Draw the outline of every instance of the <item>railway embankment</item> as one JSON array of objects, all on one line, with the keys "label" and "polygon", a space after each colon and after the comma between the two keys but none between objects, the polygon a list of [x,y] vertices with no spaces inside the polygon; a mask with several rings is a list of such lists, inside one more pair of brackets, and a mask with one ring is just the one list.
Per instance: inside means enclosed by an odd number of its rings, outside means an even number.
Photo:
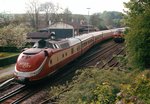
[{"label": "railway embankment", "polygon": [[78,72],[73,81],[65,85],[61,85],[55,86],[49,92],[49,94],[55,96],[53,97],[49,97],[52,99],[48,101],[60,104],[62,103],[64,104],[79,103],[83,103],[88,104],[92,103],[111,104],[127,104],[131,103],[138,104],[149,104],[150,102],[150,95],[149,97],[150,89],[150,70],[141,71],[135,70],[134,69],[130,70],[127,69],[123,71],[116,70],[114,67],[113,70],[109,70],[96,68],[85,68]]}]

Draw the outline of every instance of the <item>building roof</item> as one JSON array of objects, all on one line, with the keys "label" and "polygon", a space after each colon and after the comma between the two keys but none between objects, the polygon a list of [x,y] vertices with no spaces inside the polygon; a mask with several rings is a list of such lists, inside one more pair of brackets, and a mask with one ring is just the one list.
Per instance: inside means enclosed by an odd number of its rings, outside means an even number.
[{"label": "building roof", "polygon": [[27,39],[48,39],[50,37],[50,33],[48,32],[30,32],[28,33],[27,34]]}]

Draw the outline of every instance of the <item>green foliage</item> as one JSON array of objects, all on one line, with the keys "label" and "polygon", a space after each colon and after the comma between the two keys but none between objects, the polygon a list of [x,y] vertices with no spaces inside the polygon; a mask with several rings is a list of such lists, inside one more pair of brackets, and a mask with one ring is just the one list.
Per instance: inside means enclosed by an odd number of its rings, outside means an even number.
[{"label": "green foliage", "polygon": [[121,91],[118,97],[116,98],[118,99],[117,102],[119,102],[119,101],[126,104],[149,104],[150,102],[150,71],[145,71],[147,72],[142,72],[142,74],[139,74],[136,78],[135,76],[135,81],[133,83],[127,84],[123,84],[121,87]]},{"label": "green foliage", "polygon": [[113,11],[111,12],[105,11],[102,13],[94,13],[94,14],[90,16],[90,22],[92,25],[97,27],[101,30],[109,28],[118,27],[122,26],[121,19],[122,21],[123,15],[121,12],[117,12]]},{"label": "green foliage", "polygon": [[101,17],[104,21],[107,26],[110,27],[120,27],[121,25],[121,21],[123,17],[123,14],[121,12],[109,11],[111,12],[104,11],[101,15]]},{"label": "green foliage", "polygon": [[126,22],[126,23],[129,27],[129,30],[127,35],[126,36],[126,40],[128,56],[129,62],[131,66],[137,67],[142,69],[143,68],[150,67],[150,62],[149,64],[150,56],[150,22],[150,4],[149,0],[144,0],[136,2],[138,1],[136,0],[131,0],[130,2],[126,3],[125,4],[129,11],[127,11]]},{"label": "green foliage", "polygon": [[30,30],[32,30],[27,27],[23,25],[16,25],[18,26],[14,25],[9,25],[7,26],[6,26],[0,29],[0,46],[3,46],[8,47],[6,46],[11,47],[19,47],[17,48],[24,46],[26,42],[26,33],[30,31]]},{"label": "green foliage", "polygon": [[115,58],[116,58],[120,65],[117,67],[121,70],[125,70],[129,69],[128,64],[128,60],[126,56],[122,55],[116,55]]},{"label": "green foliage", "polygon": [[72,82],[68,83],[65,85],[52,87],[50,91],[50,96],[55,96],[59,99],[56,101],[60,104],[149,104],[150,102],[150,70],[140,71],[141,70],[125,71],[110,70],[90,69],[82,69],[84,70],[77,71],[77,75],[74,77]]},{"label": "green foliage", "polygon": [[98,85],[97,86],[95,90],[94,91],[94,97],[95,97],[92,101],[93,104],[95,103],[98,104],[110,104],[111,103],[112,104],[114,102],[115,98],[115,94],[113,93],[113,89],[114,90],[112,86],[109,85],[109,83],[105,83],[107,82],[103,83],[101,86],[100,84]]},{"label": "green foliage", "polygon": [[[130,82],[131,80],[127,78],[131,77],[133,77],[129,75],[131,74],[125,75],[129,72],[125,72],[113,70],[112,71],[108,70],[90,69],[86,69],[77,72],[78,75],[74,77],[72,82],[66,85],[66,88],[71,87],[71,89],[62,94],[58,102],[61,104],[112,104],[115,102],[116,98],[116,94],[119,92],[120,88],[120,84],[125,83],[125,84]],[[58,87],[53,87],[50,93],[50,95],[56,95],[56,96],[65,88],[64,86],[60,87],[60,86]]]}]

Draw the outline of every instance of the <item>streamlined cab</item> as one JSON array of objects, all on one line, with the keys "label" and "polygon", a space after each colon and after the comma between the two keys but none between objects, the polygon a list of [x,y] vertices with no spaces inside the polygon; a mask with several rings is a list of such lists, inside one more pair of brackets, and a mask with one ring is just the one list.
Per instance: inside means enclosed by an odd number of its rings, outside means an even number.
[{"label": "streamlined cab", "polygon": [[48,51],[46,48],[47,46],[50,47],[50,44],[44,40],[41,40],[34,44],[33,48],[28,49],[24,51],[20,54],[18,58],[15,66],[15,70],[14,74],[16,78],[19,81],[23,81],[21,82],[28,80],[32,80],[29,78],[39,75],[44,68],[46,64],[47,59],[52,56],[52,51],[51,47]]},{"label": "streamlined cab", "polygon": [[124,38],[123,30],[119,29],[117,30],[113,33],[113,38],[116,43],[120,43],[124,42],[125,39]]}]

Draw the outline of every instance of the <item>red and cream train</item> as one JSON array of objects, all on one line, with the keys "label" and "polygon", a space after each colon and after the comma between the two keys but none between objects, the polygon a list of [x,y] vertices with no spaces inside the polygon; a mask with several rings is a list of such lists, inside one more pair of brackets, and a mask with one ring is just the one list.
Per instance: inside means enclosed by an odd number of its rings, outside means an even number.
[{"label": "red and cream train", "polygon": [[94,32],[89,33],[78,36],[72,37],[74,38],[70,38],[59,40],[41,40],[34,44],[33,48],[30,48],[22,52],[19,56],[16,63],[15,68],[14,75],[16,80],[22,83],[37,81],[46,77],[52,74],[56,71],[72,61],[83,54],[94,45],[102,41],[113,37],[113,32],[114,32],[118,29],[111,29],[113,30],[109,30]]}]

